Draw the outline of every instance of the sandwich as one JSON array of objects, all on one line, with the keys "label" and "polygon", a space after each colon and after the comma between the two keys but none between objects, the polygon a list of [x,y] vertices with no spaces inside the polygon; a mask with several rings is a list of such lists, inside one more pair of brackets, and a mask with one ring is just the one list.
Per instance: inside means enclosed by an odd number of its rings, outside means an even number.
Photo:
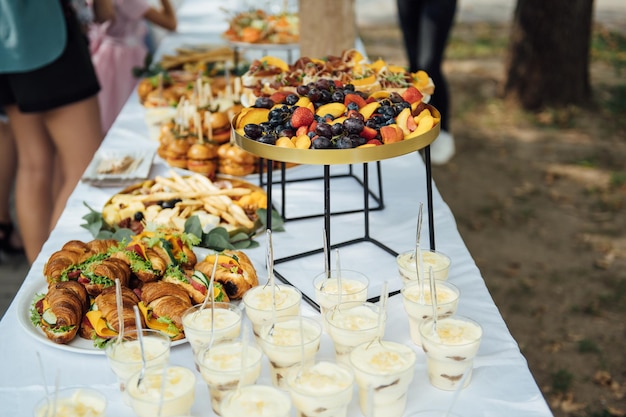
[{"label": "sandwich", "polygon": [[215,274],[214,281],[220,283],[223,287],[229,299],[234,300],[241,299],[246,291],[258,284],[258,278],[254,267],[247,255],[241,251],[233,250],[225,250],[217,254],[212,254],[207,256],[204,261],[200,262],[195,266],[195,270],[201,272],[206,276],[211,277],[216,255],[218,257],[217,262],[218,262]]},{"label": "sandwich", "polygon": [[217,150],[217,145],[209,143],[195,143],[188,149],[187,156],[187,169],[194,172],[204,175],[210,178],[214,178],[217,170],[217,159],[218,155]]},{"label": "sandwich", "polygon": [[192,306],[191,299],[185,289],[178,285],[169,282],[161,281],[157,281],[144,284],[140,289],[134,290],[140,294],[140,300],[138,307],[145,321],[147,327],[153,329],[166,333],[173,340],[183,339],[184,335],[184,328],[182,322],[182,317],[186,310]]},{"label": "sandwich", "polygon": [[258,157],[251,153],[231,143],[225,143],[220,146],[217,151],[218,161],[218,171],[223,174],[238,176],[245,176],[253,173],[256,171],[258,162]]},{"label": "sandwich", "polygon": [[89,298],[87,292],[83,286],[75,281],[65,281],[63,282],[57,282],[50,285],[46,294],[36,298],[31,309],[31,320],[33,324],[41,329],[49,340],[58,344],[66,344],[72,341],[76,336],[79,330],[84,315],[89,305]]}]

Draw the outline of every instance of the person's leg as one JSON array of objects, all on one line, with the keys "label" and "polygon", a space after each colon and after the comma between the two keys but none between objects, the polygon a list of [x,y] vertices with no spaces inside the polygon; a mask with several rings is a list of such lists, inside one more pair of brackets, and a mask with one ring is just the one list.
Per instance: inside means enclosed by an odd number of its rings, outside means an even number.
[{"label": "person's leg", "polygon": [[37,114],[27,114],[20,112],[15,105],[5,107],[15,137],[18,159],[18,164],[15,188],[15,195],[17,216],[28,261],[32,263],[40,251],[49,234],[52,209],[52,196],[50,187],[53,170],[54,147],[48,135],[41,116]]},{"label": "person's leg", "polygon": [[12,131],[4,114],[0,115],[0,251],[8,253],[17,253],[23,251],[21,240],[18,233],[14,227],[14,221],[11,214],[12,200],[12,194],[15,180],[17,165],[17,155]]},{"label": "person's leg", "polygon": [[77,184],[101,143],[102,133],[97,96],[95,95],[90,98],[43,113],[43,120],[57,151],[58,163],[55,165],[58,171],[54,174],[59,182],[58,192],[55,196],[54,204],[50,222],[50,229],[53,228],[65,207],[67,200]]},{"label": "person's leg", "polygon": [[408,61],[408,68],[410,72],[416,72],[418,69],[419,44],[420,22],[420,17],[423,5],[423,0],[396,0],[398,17]]},{"label": "person's leg", "polygon": [[435,91],[431,98],[430,104],[439,110],[442,116],[441,124],[442,130],[449,131],[449,94],[447,82],[442,71],[442,65],[445,49],[453,22],[456,8],[456,0],[429,0],[425,2],[421,21],[419,39],[419,54],[417,60],[418,68],[426,71],[433,80],[435,87]]}]

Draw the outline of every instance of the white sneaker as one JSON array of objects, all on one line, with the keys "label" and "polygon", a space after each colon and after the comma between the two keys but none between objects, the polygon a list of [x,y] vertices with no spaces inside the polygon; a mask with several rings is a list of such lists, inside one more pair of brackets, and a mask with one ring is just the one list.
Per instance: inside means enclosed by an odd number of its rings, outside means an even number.
[{"label": "white sneaker", "polygon": [[435,165],[443,165],[450,161],[450,159],[454,156],[455,152],[455,145],[453,136],[447,131],[441,130],[436,140],[431,144],[430,149],[431,159],[431,163]]}]

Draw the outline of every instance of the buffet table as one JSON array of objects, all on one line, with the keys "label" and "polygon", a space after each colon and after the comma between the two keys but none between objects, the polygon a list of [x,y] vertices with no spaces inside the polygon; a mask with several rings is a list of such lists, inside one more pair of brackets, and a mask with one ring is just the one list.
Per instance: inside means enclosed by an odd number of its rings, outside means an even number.
[{"label": "buffet table", "polygon": [[[116,379],[102,353],[79,353],[48,343],[28,330],[31,296],[45,283],[41,272],[48,257],[66,242],[73,239],[88,241],[93,238],[81,225],[89,207],[100,210],[106,201],[123,187],[95,187],[80,182],[73,193],[61,218],[26,277],[20,290],[0,323],[0,408],[6,416],[31,416],[34,405],[45,393],[43,381],[51,392],[57,378],[60,387],[82,385],[92,387],[107,395],[109,416],[132,417],[134,413],[122,400]],[[453,411],[465,417],[490,416],[524,417],[552,415],[528,368],[527,364],[491,297],[480,273],[458,232],[454,217],[435,187],[433,191],[436,247],[453,259],[448,279],[461,290],[458,313],[472,318],[483,326],[484,333],[470,385],[461,392]],[[369,214],[370,233],[387,246],[398,252],[413,249],[419,202],[426,202],[425,167],[420,155],[413,153],[382,161],[382,178],[386,207]],[[385,339],[407,344],[414,349],[418,357],[414,378],[410,388],[406,413],[427,409],[446,409],[454,393],[433,388],[428,381],[424,353],[410,341],[408,321],[400,295],[389,298]],[[217,43],[225,26],[220,8],[231,2],[217,1],[187,0],[179,8],[180,32],[164,38],[159,51],[169,53],[178,45],[190,43]],[[401,283],[393,256],[370,244],[362,243],[341,249],[341,267],[364,272],[370,279],[369,296],[378,295],[386,280],[390,291],[399,290]],[[158,144],[148,138],[143,109],[134,93],[102,144],[101,150],[155,150]],[[318,248],[322,245],[323,218],[316,218],[286,222],[284,232],[273,233],[275,257],[280,258]],[[302,215],[322,211],[322,181],[308,181],[288,185],[287,212]],[[324,269],[323,255],[319,254],[277,265],[276,269],[309,296],[313,297],[312,278]],[[193,416],[213,416],[206,385],[196,371],[189,345],[184,343],[172,348],[170,362],[195,370],[197,378],[196,398],[192,411]],[[363,202],[363,190],[350,179],[332,179],[331,184],[333,210],[352,207]],[[331,243],[352,239],[363,234],[363,214],[359,212],[332,217]],[[260,247],[246,251],[259,273],[261,283],[265,282],[265,240],[259,237]],[[321,166],[301,165],[288,170],[289,178],[321,176]],[[333,357],[333,348],[330,338],[324,333],[318,358]],[[167,175],[170,168],[156,156],[149,176]],[[303,301],[301,309],[303,315],[320,319],[319,313]],[[267,364],[265,359],[259,384],[271,384]],[[360,416],[355,387],[355,394],[349,409],[349,416]],[[245,178],[253,183],[258,183],[258,176]],[[275,200],[279,200],[280,190],[275,186]],[[333,171],[345,170],[344,166],[332,166]],[[426,237],[429,231],[425,228],[422,232]],[[354,166],[358,175],[361,166]]]}]

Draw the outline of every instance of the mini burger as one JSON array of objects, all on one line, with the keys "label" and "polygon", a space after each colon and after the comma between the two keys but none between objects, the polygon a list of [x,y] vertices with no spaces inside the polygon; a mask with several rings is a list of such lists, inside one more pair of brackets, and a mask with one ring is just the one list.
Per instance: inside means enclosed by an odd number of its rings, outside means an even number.
[{"label": "mini burger", "polygon": [[224,143],[230,140],[231,128],[230,120],[227,113],[222,111],[212,112],[207,111],[205,114],[205,121],[206,135],[210,141],[220,144]]},{"label": "mini burger", "polygon": [[162,153],[165,158],[168,164],[172,167],[178,168],[187,169],[187,153],[191,145],[187,140],[182,138],[180,139],[176,139],[169,143]]},{"label": "mini burger", "polygon": [[202,174],[210,178],[214,178],[217,168],[217,159],[218,155],[217,150],[217,145],[208,143],[195,143],[187,150],[187,169],[194,172]]},{"label": "mini burger", "polygon": [[258,158],[254,155],[231,143],[225,143],[219,147],[217,151],[218,159],[218,169],[220,173],[230,175],[239,176],[243,176],[251,174],[255,172],[257,167]]}]

